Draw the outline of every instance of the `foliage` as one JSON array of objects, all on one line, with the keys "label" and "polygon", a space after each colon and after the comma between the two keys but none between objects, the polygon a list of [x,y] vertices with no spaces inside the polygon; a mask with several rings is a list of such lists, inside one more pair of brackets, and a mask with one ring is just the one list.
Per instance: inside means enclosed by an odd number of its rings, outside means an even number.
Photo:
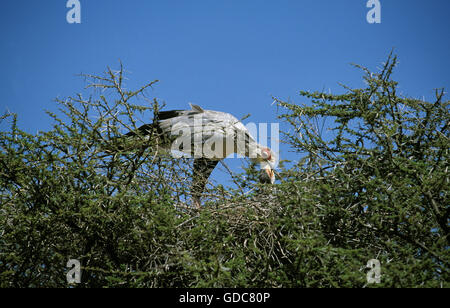
[{"label": "foliage", "polygon": [[[16,115],[7,114],[0,119],[11,127],[0,135],[0,287],[67,287],[66,264],[69,259],[79,259],[82,266],[82,280],[78,287],[357,287],[370,286],[393,287],[449,287],[448,229],[449,102],[443,100],[443,91],[437,91],[436,101],[431,103],[396,95],[397,83],[390,79],[397,58],[390,56],[382,71],[375,74],[361,66],[367,86],[361,89],[345,88],[347,93],[340,95],[300,92],[311,103],[300,105],[275,99],[283,112],[279,118],[292,127],[284,133],[286,142],[299,154],[299,163],[289,167],[281,164],[277,174],[282,182],[271,187],[257,184],[254,166],[248,165],[243,174],[233,177],[238,188],[254,187],[250,192],[220,185],[208,188],[202,210],[197,210],[190,206],[190,158],[177,159],[162,154],[156,138],[121,138],[123,134],[148,121],[163,106],[157,99],[147,99],[146,89],[158,82],[152,82],[135,91],[125,90],[122,66],[118,72],[109,69],[101,76],[85,75],[93,94],[85,99],[82,94],[59,101],[60,113],[48,112],[55,124],[52,130],[32,135],[18,128]],[[381,284],[366,284],[366,265],[369,258],[381,261]]]}]

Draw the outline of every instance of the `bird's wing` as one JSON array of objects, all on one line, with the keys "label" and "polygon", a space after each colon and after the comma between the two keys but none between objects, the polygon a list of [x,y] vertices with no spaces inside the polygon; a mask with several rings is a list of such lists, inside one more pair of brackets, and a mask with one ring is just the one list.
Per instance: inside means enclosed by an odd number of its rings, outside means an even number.
[{"label": "bird's wing", "polygon": [[204,144],[208,142],[231,139],[235,140],[238,135],[243,136],[246,140],[254,141],[250,134],[244,125],[232,115],[228,113],[203,109],[199,106],[191,104],[191,110],[184,110],[164,111],[159,113],[158,118],[158,126],[163,133],[173,142],[182,134],[190,133],[188,137],[191,141],[191,150],[198,143]]}]

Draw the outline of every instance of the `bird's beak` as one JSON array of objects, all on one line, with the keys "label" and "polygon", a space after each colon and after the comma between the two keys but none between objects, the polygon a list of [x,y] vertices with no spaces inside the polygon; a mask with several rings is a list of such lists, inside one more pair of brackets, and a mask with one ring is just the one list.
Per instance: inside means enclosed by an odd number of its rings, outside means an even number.
[{"label": "bird's beak", "polygon": [[271,179],[271,183],[273,184],[272,178],[273,180],[275,176],[274,173],[274,172],[271,168],[267,168],[266,170],[265,168],[265,171],[270,179]]}]

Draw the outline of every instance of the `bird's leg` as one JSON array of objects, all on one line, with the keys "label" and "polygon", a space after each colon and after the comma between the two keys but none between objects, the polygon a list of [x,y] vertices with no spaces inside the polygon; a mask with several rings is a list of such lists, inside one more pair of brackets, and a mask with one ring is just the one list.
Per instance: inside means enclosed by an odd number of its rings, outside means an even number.
[{"label": "bird's leg", "polygon": [[204,190],[208,181],[208,179],[218,162],[218,160],[213,160],[206,158],[195,158],[194,161],[193,176],[193,180],[191,192],[193,202],[196,207],[200,209],[201,203],[201,197]]},{"label": "bird's leg", "polygon": [[201,207],[201,203],[200,199],[193,196],[192,198],[193,204],[194,205],[196,209],[200,209]]}]

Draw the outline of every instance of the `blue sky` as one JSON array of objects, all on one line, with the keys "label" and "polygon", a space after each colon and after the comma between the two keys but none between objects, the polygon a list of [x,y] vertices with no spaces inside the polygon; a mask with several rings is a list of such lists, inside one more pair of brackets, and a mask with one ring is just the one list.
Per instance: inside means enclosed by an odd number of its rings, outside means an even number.
[{"label": "blue sky", "polygon": [[[18,113],[20,127],[31,132],[49,129],[52,123],[43,110],[56,110],[55,97],[63,98],[82,91],[84,84],[78,73],[102,73],[108,65],[116,69],[120,58],[128,72],[128,88],[134,88],[155,79],[161,80],[148,94],[166,102],[168,109],[186,108],[189,101],[206,108],[227,111],[239,118],[251,112],[251,117],[246,121],[276,123],[276,108],[272,105],[272,96],[303,103],[303,99],[297,95],[300,90],[321,90],[342,91],[338,83],[359,87],[363,85],[360,73],[350,63],[362,64],[374,70],[384,61],[393,47],[401,60],[394,77],[400,82],[400,89],[409,96],[432,98],[434,87],[450,87],[449,58],[450,0],[381,0],[381,24],[369,24],[366,20],[366,0],[287,0],[217,0],[211,1],[189,0],[121,0],[81,0],[81,24],[68,24],[66,20],[66,0],[25,1],[21,0],[4,0],[0,11],[1,51],[0,65],[2,69],[0,80],[2,95],[0,102],[0,114],[7,110]],[[288,157],[287,149],[281,146],[281,157]]]}]

